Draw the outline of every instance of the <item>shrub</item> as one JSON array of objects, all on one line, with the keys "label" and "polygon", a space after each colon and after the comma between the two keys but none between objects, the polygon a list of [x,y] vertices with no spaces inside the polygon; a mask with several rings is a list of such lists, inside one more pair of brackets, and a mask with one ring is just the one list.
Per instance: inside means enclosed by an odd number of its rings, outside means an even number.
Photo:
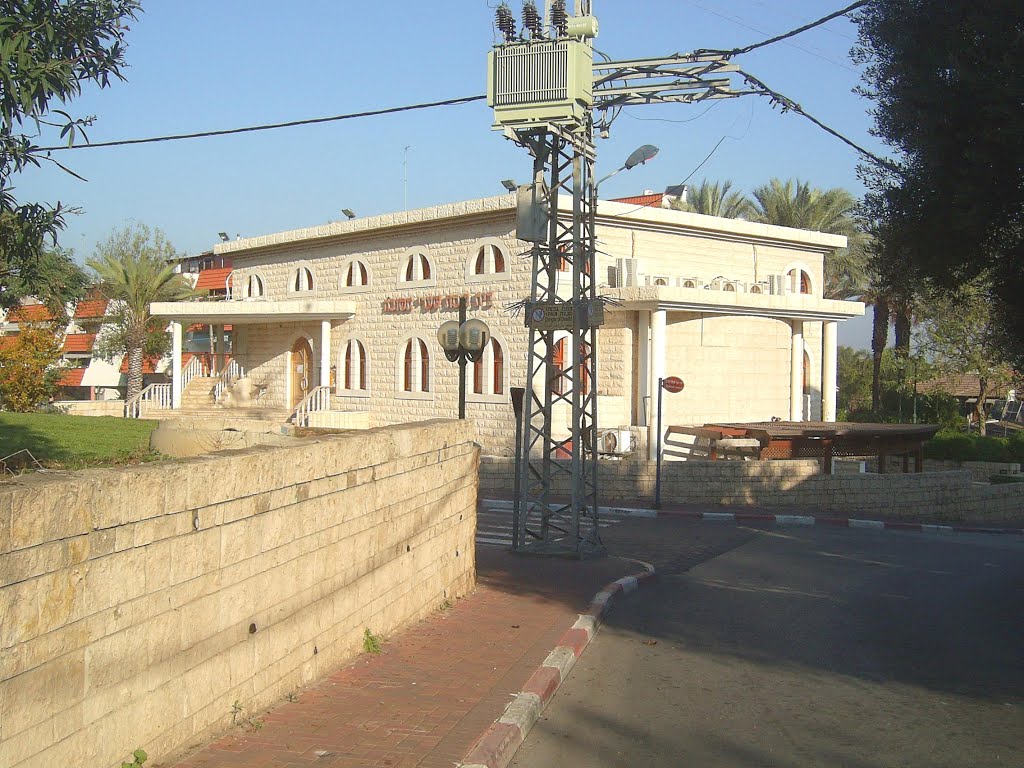
[{"label": "shrub", "polygon": [[1018,463],[1024,463],[1024,432],[1017,432],[1009,439],[1009,445],[1010,461]]},{"label": "shrub", "polygon": [[976,456],[976,461],[993,462],[1000,462],[1004,463],[1010,461],[1009,440],[1005,438],[997,437],[977,438],[975,442]]},{"label": "shrub", "polygon": [[924,444],[924,454],[926,458],[943,460],[966,461],[974,460],[975,449],[974,444],[975,440],[974,436],[961,433],[938,432],[933,439]]}]

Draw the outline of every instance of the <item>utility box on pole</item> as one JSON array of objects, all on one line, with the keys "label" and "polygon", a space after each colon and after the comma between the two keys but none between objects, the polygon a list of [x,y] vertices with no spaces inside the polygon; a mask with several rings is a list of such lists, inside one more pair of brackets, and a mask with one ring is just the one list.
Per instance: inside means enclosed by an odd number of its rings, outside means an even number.
[{"label": "utility box on pole", "polygon": [[495,129],[577,125],[585,124],[593,104],[593,49],[587,40],[566,39],[511,42],[497,46],[488,54],[488,104],[494,108]]}]

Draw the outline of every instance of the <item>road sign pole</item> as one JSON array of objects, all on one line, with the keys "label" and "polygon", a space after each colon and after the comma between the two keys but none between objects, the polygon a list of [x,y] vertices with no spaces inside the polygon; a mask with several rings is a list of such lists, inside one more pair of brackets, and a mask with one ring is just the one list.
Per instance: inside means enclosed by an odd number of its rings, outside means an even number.
[{"label": "road sign pole", "polygon": [[657,421],[657,440],[656,463],[656,483],[654,509],[661,509],[661,481],[662,459],[662,407],[664,386],[663,388],[664,379],[659,377],[658,382]]}]

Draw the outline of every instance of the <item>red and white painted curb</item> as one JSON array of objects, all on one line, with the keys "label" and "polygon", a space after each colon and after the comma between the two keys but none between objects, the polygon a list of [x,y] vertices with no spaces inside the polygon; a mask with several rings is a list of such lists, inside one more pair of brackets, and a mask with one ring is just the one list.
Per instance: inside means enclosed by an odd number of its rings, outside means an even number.
[{"label": "red and white painted curb", "polygon": [[644,567],[643,571],[608,584],[593,598],[587,611],[580,615],[574,625],[561,636],[558,644],[507,707],[504,713],[493,723],[460,763],[461,768],[503,768],[508,765],[538,718],[594,636],[609,605],[616,596],[628,594],[656,578],[654,566],[640,561],[636,561]]},{"label": "red and white painted curb", "polygon": [[886,521],[839,517],[820,517],[808,515],[752,513],[667,511],[663,510],[658,515],[713,521],[738,522],[772,522],[784,526],[802,525],[809,526],[817,525],[859,529],[912,531],[928,533],[975,533],[1024,535],[1024,528],[1002,528],[951,524],[934,524],[898,521]]}]

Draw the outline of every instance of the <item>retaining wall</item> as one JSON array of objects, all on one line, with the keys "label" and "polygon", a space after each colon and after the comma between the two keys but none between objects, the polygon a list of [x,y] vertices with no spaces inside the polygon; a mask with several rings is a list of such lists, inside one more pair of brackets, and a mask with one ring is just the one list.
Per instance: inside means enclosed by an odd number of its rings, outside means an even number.
[{"label": "retaining wall", "polygon": [[468,422],[436,421],[319,438],[294,447],[263,447],[206,457],[120,469],[32,475],[0,487],[0,767],[15,768],[42,766],[117,766],[138,747],[148,750],[154,763],[231,722],[234,702],[252,715],[293,689],[325,675],[361,650],[364,628],[386,635],[469,591],[474,583],[474,543],[479,450]]},{"label": "retaining wall", "polygon": [[[662,470],[662,503],[667,504],[742,505],[795,508],[829,514],[883,518],[985,522],[1015,522],[1024,519],[1024,484],[987,486],[973,484],[971,473],[965,470],[914,474],[849,474],[821,475],[819,463],[814,459],[770,461],[708,461],[664,462]],[[632,458],[622,461],[599,461],[600,503],[653,503],[656,463]],[[513,493],[514,459],[500,457],[482,457],[480,485],[481,495]],[[555,474],[555,496],[566,496],[569,491],[567,472]]]}]

